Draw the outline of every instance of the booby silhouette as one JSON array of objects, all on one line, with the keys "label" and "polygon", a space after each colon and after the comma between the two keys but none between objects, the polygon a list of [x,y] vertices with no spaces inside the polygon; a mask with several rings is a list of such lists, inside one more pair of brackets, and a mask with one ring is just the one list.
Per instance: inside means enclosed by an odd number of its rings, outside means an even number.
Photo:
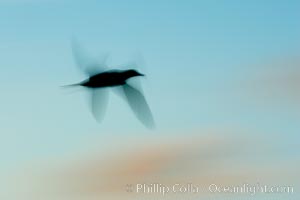
[{"label": "booby silhouette", "polygon": [[109,70],[92,76],[82,82],[77,84],[73,84],[73,86],[78,85],[83,86],[89,88],[99,88],[117,86],[121,86],[126,84],[126,80],[127,80],[134,77],[140,76],[144,76],[144,74],[142,74],[133,69],[128,69],[130,70]]},{"label": "booby silhouette", "polygon": [[91,64],[90,62],[83,62],[82,56],[82,52],[79,51],[80,49],[77,43],[73,43],[73,54],[79,67],[90,77],[80,83],[64,86],[67,87],[80,86],[89,89],[91,92],[91,111],[95,119],[99,122],[103,120],[106,109],[108,98],[108,93],[107,88],[117,87],[121,88],[125,98],[135,115],[146,127],[151,129],[155,126],[153,117],[151,111],[143,94],[136,88],[132,86],[127,82],[129,79],[144,76],[144,74],[140,73],[135,69],[119,70],[108,70],[105,63],[107,58],[106,56],[100,63],[96,63]]}]

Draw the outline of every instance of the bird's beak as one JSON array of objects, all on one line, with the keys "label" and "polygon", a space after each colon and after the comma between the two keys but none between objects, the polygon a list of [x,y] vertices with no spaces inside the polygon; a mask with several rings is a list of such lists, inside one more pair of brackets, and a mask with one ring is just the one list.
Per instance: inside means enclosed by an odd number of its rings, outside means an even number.
[{"label": "bird's beak", "polygon": [[143,74],[139,73],[139,76],[145,76],[145,74]]}]

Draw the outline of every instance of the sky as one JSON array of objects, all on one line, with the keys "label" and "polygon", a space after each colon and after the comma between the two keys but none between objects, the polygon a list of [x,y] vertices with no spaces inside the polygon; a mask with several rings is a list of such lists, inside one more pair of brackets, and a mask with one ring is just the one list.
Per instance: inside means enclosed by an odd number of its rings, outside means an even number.
[{"label": "sky", "polygon": [[[261,97],[254,91],[247,91],[247,87],[242,85],[249,79],[250,85],[259,84],[258,88],[265,88],[250,77],[267,71],[267,76],[273,70],[263,65],[299,56],[300,34],[300,2],[296,0],[255,0],[249,1],[227,0],[175,1],[159,0],[145,1],[131,0],[127,1],[115,0],[107,1],[29,0],[0,1],[0,77],[1,81],[0,128],[0,155],[4,160],[2,168],[13,168],[25,162],[43,158],[54,158],[58,156],[75,154],[85,149],[91,140],[98,139],[100,146],[108,143],[114,145],[113,141],[125,136],[151,135],[155,138],[165,134],[171,137],[175,134],[182,135],[204,129],[245,129],[255,137],[275,138],[275,143],[280,141],[288,156],[298,154],[299,128],[299,101],[294,101],[282,94],[277,97]],[[147,76],[141,79],[145,95],[153,112],[157,127],[152,131],[147,130],[134,116],[126,103],[112,92],[104,121],[100,125],[94,120],[89,110],[86,98],[86,90],[73,91],[63,90],[60,86],[79,82],[87,77],[78,69],[72,55],[71,42],[75,37],[91,56],[98,57],[104,52],[109,52],[111,68],[135,59],[137,54],[142,54],[144,62],[141,69]],[[278,67],[281,75],[286,71],[284,64]]]}]

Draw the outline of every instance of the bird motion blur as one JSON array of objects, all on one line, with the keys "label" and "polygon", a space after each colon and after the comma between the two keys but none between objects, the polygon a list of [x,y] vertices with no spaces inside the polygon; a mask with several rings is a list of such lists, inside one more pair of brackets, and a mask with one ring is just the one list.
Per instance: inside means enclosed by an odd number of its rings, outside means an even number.
[{"label": "bird motion blur", "polygon": [[83,52],[78,43],[73,41],[72,45],[73,55],[77,64],[81,70],[85,72],[88,77],[87,79],[81,82],[74,84],[63,86],[68,87],[80,86],[88,89],[91,94],[91,101],[90,103],[91,111],[95,119],[99,122],[103,120],[107,105],[108,101],[108,93],[107,88],[118,88],[117,92],[118,91],[122,93],[121,95],[128,103],[131,109],[139,121],[145,126],[150,129],[154,128],[155,126],[154,120],[149,106],[143,94],[135,87],[128,83],[129,79],[146,76],[134,69],[130,69],[118,70],[109,69],[106,64],[107,56],[106,56],[99,62],[90,62],[90,60],[87,60]]}]

